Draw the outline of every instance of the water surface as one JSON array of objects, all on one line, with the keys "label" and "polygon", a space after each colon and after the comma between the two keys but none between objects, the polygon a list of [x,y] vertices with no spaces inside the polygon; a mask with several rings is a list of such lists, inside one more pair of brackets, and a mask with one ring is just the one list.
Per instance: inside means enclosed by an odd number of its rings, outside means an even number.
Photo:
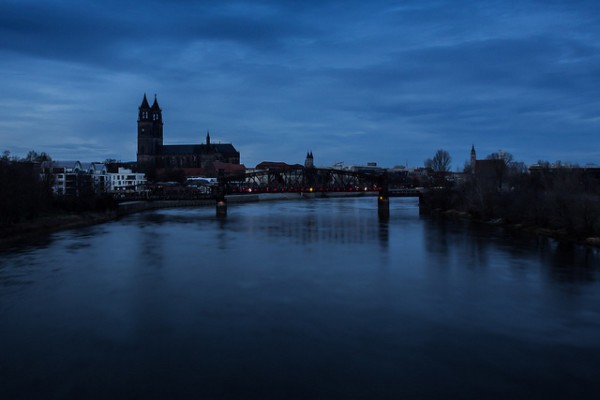
[{"label": "water surface", "polygon": [[278,399],[387,398],[597,398],[600,394],[600,255],[592,250],[469,223],[420,217],[415,199],[392,199],[390,222],[378,222],[375,198],[256,203],[231,206],[226,220],[216,220],[213,208],[159,210],[129,216],[115,222],[53,234],[45,242],[0,253],[0,387],[6,399],[127,398]]}]

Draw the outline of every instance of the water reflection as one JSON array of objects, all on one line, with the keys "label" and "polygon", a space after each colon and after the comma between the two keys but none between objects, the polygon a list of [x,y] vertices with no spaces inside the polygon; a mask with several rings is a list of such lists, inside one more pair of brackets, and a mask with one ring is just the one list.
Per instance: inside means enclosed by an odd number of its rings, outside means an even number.
[{"label": "water reflection", "polygon": [[492,266],[501,260],[510,266],[518,269],[531,268],[535,265],[541,265],[544,274],[557,282],[595,282],[598,277],[598,267],[600,263],[600,252],[595,249],[569,242],[558,242],[553,239],[534,235],[530,233],[514,231],[500,227],[476,223],[450,218],[422,217],[424,225],[423,239],[426,244],[427,251],[432,254],[440,265],[446,265],[457,253],[470,255],[466,260],[466,265],[473,267],[484,268]]},{"label": "water reflection", "polygon": [[143,260],[139,265],[158,268],[163,266],[165,253],[163,246],[165,237],[163,233],[157,232],[151,227],[146,226],[139,231],[141,245],[133,247],[132,250],[137,249],[139,250],[139,259]]},{"label": "water reflection", "polygon": [[372,211],[349,216],[344,216],[333,213],[321,213],[309,207],[306,214],[299,215],[295,214],[281,214],[276,208],[272,213],[255,216],[246,216],[242,222],[246,227],[245,233],[249,235],[259,235],[293,242],[299,245],[304,245],[312,243],[348,245],[380,241],[384,244],[389,240],[386,223],[380,223],[376,215]]},{"label": "water reflection", "polygon": [[213,208],[161,210],[129,216],[96,229],[67,231],[55,236],[47,246],[4,253],[0,261],[0,366],[3,395],[7,398],[388,398],[513,398],[527,393],[529,398],[550,398],[560,393],[577,399],[600,389],[594,373],[600,366],[600,293],[598,253],[531,236],[513,235],[500,228],[419,216],[415,200],[392,199],[390,221],[380,222],[373,198],[233,205],[224,221],[215,218]]},{"label": "water reflection", "polygon": [[287,213],[286,210],[292,210],[298,207],[297,202],[290,202],[283,205],[276,203],[269,205],[261,205],[262,209],[255,213],[251,214],[235,212],[251,205],[242,205],[230,206],[229,216],[224,219],[215,219],[212,208],[198,211],[180,210],[158,210],[154,212],[145,214],[136,221],[140,229],[152,226],[160,226],[166,223],[173,224],[195,225],[202,229],[207,226],[218,228],[219,247],[223,250],[227,248],[228,233],[233,231],[242,232],[246,235],[256,235],[287,240],[300,245],[312,243],[326,243],[346,245],[379,241],[385,250],[389,237],[388,221],[378,221],[376,212],[372,210],[364,210],[349,216],[341,216],[350,206],[346,204],[335,208],[333,213],[322,213],[317,201],[311,202],[300,201],[301,206],[306,210],[301,214],[295,212]]},{"label": "water reflection", "polygon": [[456,254],[461,254],[465,266],[472,268],[482,268],[489,264],[488,246],[490,238],[480,232],[473,230],[466,221],[456,220],[452,220],[441,218],[421,217],[424,224],[423,239],[427,250],[440,266],[447,266]]},{"label": "water reflection", "polygon": [[379,220],[379,234],[378,236],[380,245],[382,250],[386,250],[388,248],[389,240],[389,220]]}]

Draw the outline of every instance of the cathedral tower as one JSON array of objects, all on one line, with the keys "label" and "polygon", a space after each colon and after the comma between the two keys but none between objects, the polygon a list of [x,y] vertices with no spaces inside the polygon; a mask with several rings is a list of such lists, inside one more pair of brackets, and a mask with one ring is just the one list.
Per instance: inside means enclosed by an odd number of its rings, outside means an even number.
[{"label": "cathedral tower", "polygon": [[138,148],[137,157],[138,169],[144,172],[149,172],[157,166],[158,155],[160,155],[163,144],[163,129],[162,112],[159,106],[155,95],[154,103],[151,107],[148,102],[145,93],[142,103],[139,108],[138,121]]},{"label": "cathedral tower", "polygon": [[306,167],[304,168],[314,168],[314,160],[313,156],[312,151],[308,152],[307,153],[304,166]]}]

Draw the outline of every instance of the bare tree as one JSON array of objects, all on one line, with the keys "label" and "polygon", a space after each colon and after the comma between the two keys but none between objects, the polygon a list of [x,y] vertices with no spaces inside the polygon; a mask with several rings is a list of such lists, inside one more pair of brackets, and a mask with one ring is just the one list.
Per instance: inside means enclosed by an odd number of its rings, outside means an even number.
[{"label": "bare tree", "polygon": [[449,172],[452,160],[450,154],[446,150],[440,149],[436,151],[436,152],[431,162],[431,167],[434,172]]},{"label": "bare tree", "polygon": [[523,162],[515,161],[513,155],[510,153],[499,150],[500,151],[489,154],[485,159],[492,160],[500,160],[504,163],[495,164],[495,168],[496,176],[499,181],[499,186],[502,187],[506,182],[507,175],[510,178],[526,172],[527,168]]},{"label": "bare tree", "polygon": [[51,157],[45,152],[37,153],[36,151],[32,150],[31,150],[23,160],[25,161],[32,162],[38,162],[51,161]]},{"label": "bare tree", "polygon": [[490,159],[498,159],[503,160],[506,167],[509,167],[510,165],[513,161],[513,155],[510,153],[501,150],[490,154],[485,158]]},{"label": "bare tree", "polygon": [[524,162],[520,161],[513,161],[509,166],[509,173],[513,175],[523,174],[527,173],[527,167]]}]

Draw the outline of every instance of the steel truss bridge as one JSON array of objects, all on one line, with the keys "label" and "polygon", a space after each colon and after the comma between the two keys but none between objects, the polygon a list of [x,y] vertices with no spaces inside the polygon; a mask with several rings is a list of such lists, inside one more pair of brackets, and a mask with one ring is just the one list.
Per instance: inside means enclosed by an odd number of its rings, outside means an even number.
[{"label": "steel truss bridge", "polygon": [[160,191],[150,191],[142,194],[136,193],[125,193],[114,195],[117,202],[137,201],[168,200],[206,200],[211,199],[222,200],[227,195],[246,195],[264,193],[325,193],[348,192],[352,193],[369,192],[377,192],[379,196],[390,197],[418,197],[423,193],[422,189],[410,188],[395,188],[389,186],[386,172],[368,173],[328,168],[309,168],[299,167],[286,169],[265,169],[237,175],[229,175],[219,174],[218,185],[207,193],[200,193],[191,189],[177,186],[176,190]]},{"label": "steel truss bridge", "polygon": [[228,176],[220,175],[218,179],[219,185],[225,194],[277,193],[284,192],[347,192],[370,191],[380,191],[387,187],[387,174],[357,172],[328,168],[307,168],[269,169],[256,171],[239,175]]},{"label": "steel truss bridge", "polygon": [[[387,172],[379,173],[359,172],[327,168],[299,168],[271,169],[261,170],[243,174],[225,176],[223,170],[219,171],[218,184],[210,194],[199,195],[183,191],[178,193],[152,194],[138,200],[207,200],[211,198],[216,202],[216,211],[217,217],[225,217],[227,213],[227,194],[247,195],[261,193],[276,193],[297,192],[301,193],[352,192],[356,193],[365,192],[377,192],[378,214],[380,219],[385,220],[389,218],[389,197],[420,197],[422,192],[418,189],[398,188],[390,188]],[[120,202],[129,201],[137,199],[121,197]]]}]

